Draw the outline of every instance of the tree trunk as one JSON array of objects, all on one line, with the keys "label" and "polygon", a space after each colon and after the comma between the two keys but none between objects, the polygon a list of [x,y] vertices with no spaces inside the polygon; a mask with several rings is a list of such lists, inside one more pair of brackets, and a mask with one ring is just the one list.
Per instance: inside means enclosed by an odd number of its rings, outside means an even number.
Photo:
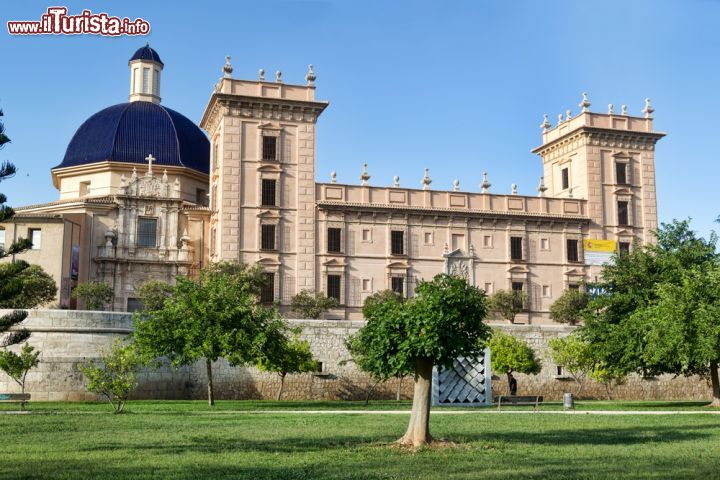
[{"label": "tree trunk", "polygon": [[575,380],[577,384],[577,388],[575,394],[575,395],[578,399],[579,397],[584,385],[582,380],[578,378],[575,379]]},{"label": "tree trunk", "polygon": [[433,365],[431,360],[426,358],[417,358],[415,361],[414,392],[412,410],[407,431],[403,437],[397,442],[403,445],[417,447],[432,442],[429,427],[430,406],[431,396],[432,374]]},{"label": "tree trunk", "polygon": [[401,397],[402,386],[403,384],[404,376],[399,377],[399,381],[396,393],[396,401],[400,401]]},{"label": "tree trunk", "polygon": [[284,382],[286,374],[282,373],[280,375],[279,373],[280,379],[280,384],[277,393],[276,397],[276,401],[280,401],[283,391],[284,386]]},{"label": "tree trunk", "polygon": [[215,402],[213,387],[212,370],[212,362],[210,359],[206,359],[207,378],[208,400],[208,406],[214,406]]},{"label": "tree trunk", "polygon": [[605,386],[607,398],[608,401],[612,400],[612,394],[611,385],[611,381],[607,382],[605,382]]},{"label": "tree trunk", "polygon": [[713,395],[713,399],[709,406],[714,407],[720,407],[720,380],[718,372],[718,366],[717,362],[710,362],[710,373]]},{"label": "tree trunk", "polygon": [[379,381],[375,381],[366,392],[365,405],[367,405],[369,404],[369,400],[372,393],[378,385],[380,383]]}]

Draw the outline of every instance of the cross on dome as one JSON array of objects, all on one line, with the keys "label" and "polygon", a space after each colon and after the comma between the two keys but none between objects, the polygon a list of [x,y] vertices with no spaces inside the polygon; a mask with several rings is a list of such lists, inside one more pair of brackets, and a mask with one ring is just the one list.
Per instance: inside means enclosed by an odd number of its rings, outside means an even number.
[{"label": "cross on dome", "polygon": [[156,160],[152,155],[153,154],[149,154],[145,159],[147,162],[148,160],[148,175],[152,175],[152,163],[155,159]]}]

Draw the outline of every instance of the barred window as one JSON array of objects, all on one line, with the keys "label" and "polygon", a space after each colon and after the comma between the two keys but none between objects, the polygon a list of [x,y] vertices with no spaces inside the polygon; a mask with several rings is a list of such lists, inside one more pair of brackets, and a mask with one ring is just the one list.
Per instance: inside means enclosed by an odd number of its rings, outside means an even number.
[{"label": "barred window", "polygon": [[262,192],[261,196],[262,206],[276,206],[276,180],[270,179],[262,179]]},{"label": "barred window", "polygon": [[153,248],[157,246],[157,219],[153,218],[144,218],[138,218],[137,229],[137,247],[148,247]]},{"label": "barred window", "polygon": [[276,225],[262,225],[261,232],[261,250],[276,250],[275,239]]},{"label": "barred window", "polygon": [[619,254],[622,255],[629,254],[630,252],[630,243],[628,242],[619,242],[618,244]]},{"label": "barred window", "polygon": [[627,164],[619,162],[616,165],[616,180],[617,184],[627,184]]},{"label": "barred window", "polygon": [[523,291],[524,287],[524,283],[522,282],[512,282],[512,291],[521,292]]},{"label": "barred window", "polygon": [[567,260],[570,262],[579,262],[578,241],[574,239],[567,239]]},{"label": "barred window", "polygon": [[341,228],[327,228],[327,251],[333,253],[341,253]]},{"label": "barred window", "polygon": [[269,161],[275,161],[277,158],[277,137],[273,136],[263,136],[262,149],[262,159]]},{"label": "barred window", "polygon": [[265,282],[262,287],[261,291],[260,298],[261,303],[270,303],[274,302],[275,298],[275,273],[265,272]]},{"label": "barred window", "polygon": [[404,231],[397,231],[393,230],[395,231],[391,231],[391,255],[405,255],[404,244]]},{"label": "barred window", "polygon": [[522,243],[522,237],[511,237],[510,240],[511,240],[510,244],[511,250],[511,260],[523,260]]},{"label": "barred window", "polygon": [[341,275],[327,275],[327,297],[334,298],[340,302],[341,296]]},{"label": "barred window", "polygon": [[618,219],[618,224],[624,226],[629,225],[628,206],[628,201],[617,201]]},{"label": "barred window", "polygon": [[563,168],[561,172],[562,174],[562,189],[564,190],[569,188],[569,168]]},{"label": "barred window", "polygon": [[391,290],[401,296],[404,296],[404,278],[399,276],[393,276],[395,277],[391,277]]}]

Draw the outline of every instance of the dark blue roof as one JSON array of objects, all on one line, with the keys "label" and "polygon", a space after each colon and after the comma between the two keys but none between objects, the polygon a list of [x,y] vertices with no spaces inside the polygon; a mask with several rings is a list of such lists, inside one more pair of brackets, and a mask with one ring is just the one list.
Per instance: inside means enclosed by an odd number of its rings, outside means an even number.
[{"label": "dark blue roof", "polygon": [[137,101],[110,106],[100,111],[92,116],[79,127],[69,144],[63,162],[54,168],[61,168],[107,161],[147,164],[146,157],[151,153],[155,158],[154,165],[161,165],[185,167],[204,173],[209,173],[209,164],[210,144],[204,132],[190,120],[176,111],[151,102]]},{"label": "dark blue roof", "polygon": [[146,45],[138,49],[134,54],[129,61],[138,60],[149,60],[154,61],[162,65],[164,65],[160,58],[158,53],[147,44]]}]

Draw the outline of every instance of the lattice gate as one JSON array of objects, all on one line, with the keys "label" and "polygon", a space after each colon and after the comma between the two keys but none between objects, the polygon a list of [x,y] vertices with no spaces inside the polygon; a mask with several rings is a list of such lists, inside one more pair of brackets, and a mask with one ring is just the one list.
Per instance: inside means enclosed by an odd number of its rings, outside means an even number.
[{"label": "lattice gate", "polygon": [[475,359],[469,358],[459,358],[455,360],[452,369],[433,368],[432,398],[432,404],[439,406],[461,405],[468,406],[482,406],[492,404],[492,385],[490,365],[490,350],[486,349],[483,356]]}]

